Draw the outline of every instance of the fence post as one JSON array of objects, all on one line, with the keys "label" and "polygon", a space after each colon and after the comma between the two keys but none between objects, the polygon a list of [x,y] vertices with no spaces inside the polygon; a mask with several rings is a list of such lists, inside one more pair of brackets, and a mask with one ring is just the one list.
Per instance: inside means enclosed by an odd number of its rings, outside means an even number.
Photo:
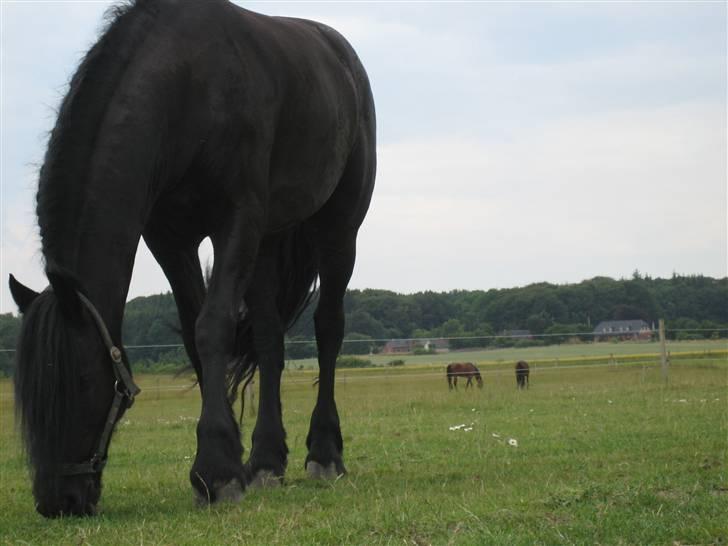
[{"label": "fence post", "polygon": [[668,381],[668,361],[667,356],[665,334],[664,319],[659,319],[659,335],[661,354],[661,368],[662,378],[665,383],[669,382]]}]

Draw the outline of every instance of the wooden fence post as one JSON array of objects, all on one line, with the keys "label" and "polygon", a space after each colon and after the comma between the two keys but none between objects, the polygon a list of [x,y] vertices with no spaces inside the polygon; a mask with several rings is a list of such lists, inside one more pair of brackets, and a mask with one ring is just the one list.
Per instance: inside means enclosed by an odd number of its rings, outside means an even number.
[{"label": "wooden fence post", "polygon": [[661,354],[661,368],[662,378],[665,383],[669,382],[668,381],[668,361],[667,356],[665,334],[664,319],[659,319],[659,335]]}]

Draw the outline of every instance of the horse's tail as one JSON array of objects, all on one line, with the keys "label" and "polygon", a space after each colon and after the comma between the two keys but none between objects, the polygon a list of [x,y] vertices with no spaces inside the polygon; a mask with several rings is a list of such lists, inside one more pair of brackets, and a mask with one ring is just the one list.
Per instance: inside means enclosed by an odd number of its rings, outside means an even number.
[{"label": "horse's tail", "polygon": [[[318,273],[318,258],[307,227],[303,224],[281,236],[278,245],[277,265],[279,282],[276,303],[280,317],[286,331],[292,327],[316,294],[316,280]],[[243,389],[251,381],[258,366],[257,357],[253,344],[251,317],[246,313],[240,317],[237,325],[234,352],[236,357],[228,368],[227,380],[228,398],[231,404],[235,402],[240,385],[244,382]],[[243,412],[242,401],[240,415],[242,421]]]}]

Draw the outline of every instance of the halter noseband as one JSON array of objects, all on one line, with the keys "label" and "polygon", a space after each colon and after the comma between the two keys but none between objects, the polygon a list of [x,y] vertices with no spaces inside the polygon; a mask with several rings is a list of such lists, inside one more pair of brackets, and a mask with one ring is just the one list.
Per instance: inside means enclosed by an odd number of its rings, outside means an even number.
[{"label": "halter noseband", "polygon": [[114,398],[108,413],[103,431],[92,456],[88,461],[80,463],[60,464],[60,475],[68,476],[93,473],[101,473],[107,461],[107,453],[112,432],[118,416],[121,410],[122,402],[126,401],[127,410],[133,405],[135,396],[141,392],[139,388],[134,382],[129,372],[123,363],[121,350],[114,345],[105,323],[94,306],[84,295],[79,292],[78,296],[93,318],[99,332],[109,352],[113,367],[114,374],[116,378],[114,386]]}]

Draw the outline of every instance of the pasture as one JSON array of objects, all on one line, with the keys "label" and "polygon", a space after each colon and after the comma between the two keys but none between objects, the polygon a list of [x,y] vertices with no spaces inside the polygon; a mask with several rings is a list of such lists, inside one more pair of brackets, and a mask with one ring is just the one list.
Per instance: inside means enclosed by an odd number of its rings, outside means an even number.
[{"label": "pasture", "polygon": [[[655,362],[620,363],[616,366],[589,366],[589,359],[558,368],[534,367],[529,391],[517,392],[511,364],[480,363],[486,388],[449,392],[440,364],[387,369],[343,370],[338,373],[337,394],[349,474],[334,483],[312,482],[304,476],[305,437],[315,397],[312,370],[286,370],[281,388],[290,452],[286,484],[280,489],[247,491],[241,502],[196,509],[187,475],[194,455],[196,422],[200,404],[198,390],[184,390],[190,379],[148,375],[137,376],[143,393],[119,426],[111,446],[98,517],[46,520],[34,512],[30,485],[14,427],[10,382],[0,382],[0,466],[4,493],[0,499],[0,544],[230,544],[723,544],[728,541],[727,406],[728,366],[724,352],[720,358],[674,357],[666,387]],[[244,445],[250,447],[251,416],[245,414]]]}]

